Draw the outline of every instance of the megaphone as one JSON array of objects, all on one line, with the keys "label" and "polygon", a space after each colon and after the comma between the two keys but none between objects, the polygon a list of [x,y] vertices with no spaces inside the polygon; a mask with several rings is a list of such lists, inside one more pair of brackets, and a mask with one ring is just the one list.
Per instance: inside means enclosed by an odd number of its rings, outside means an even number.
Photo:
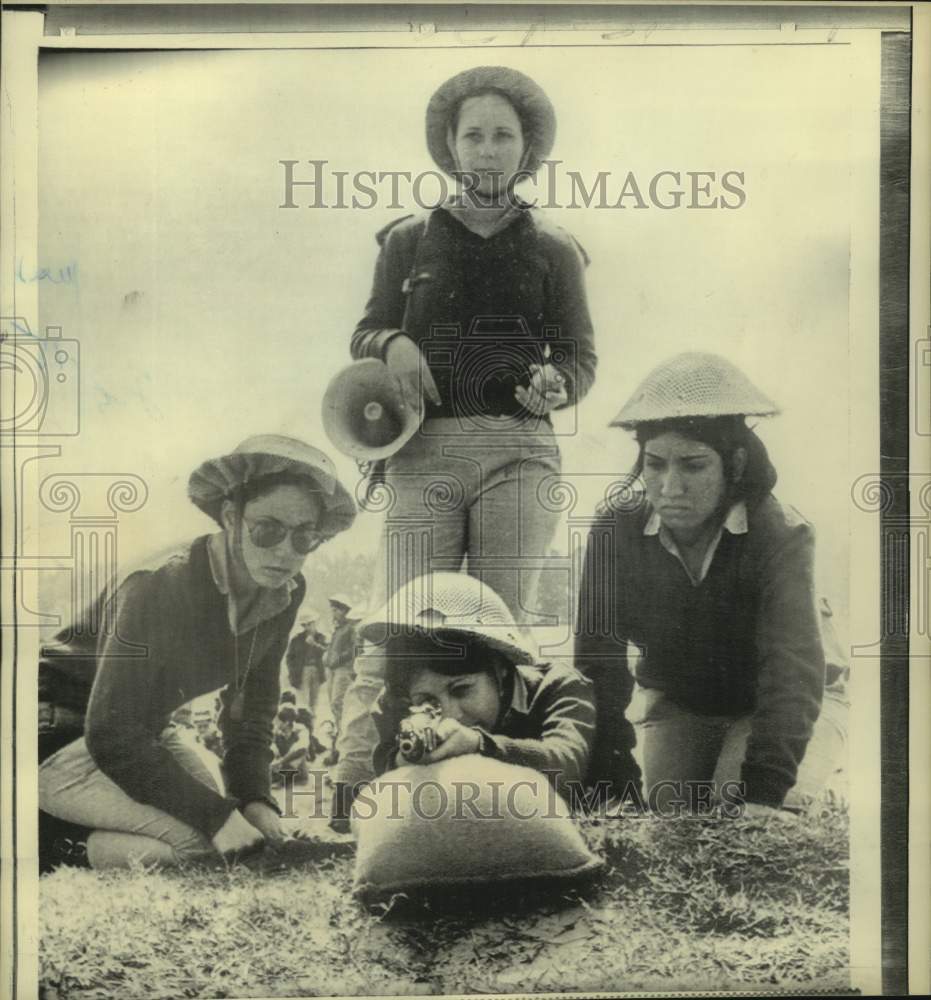
[{"label": "megaphone", "polygon": [[358,360],[340,371],[330,382],[323,398],[322,415],[324,429],[332,445],[342,453],[359,461],[374,461],[392,456],[413,436],[422,421],[424,413],[422,400],[417,410],[404,405],[401,385],[384,363],[376,359]]}]

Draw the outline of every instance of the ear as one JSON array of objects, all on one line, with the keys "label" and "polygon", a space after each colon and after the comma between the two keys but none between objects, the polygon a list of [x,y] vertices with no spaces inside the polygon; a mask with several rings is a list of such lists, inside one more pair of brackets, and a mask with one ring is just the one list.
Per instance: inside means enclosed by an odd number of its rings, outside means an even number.
[{"label": "ear", "polygon": [[747,464],[747,451],[745,447],[739,447],[734,451],[733,464],[733,472],[732,474],[734,483],[738,483],[742,480]]}]

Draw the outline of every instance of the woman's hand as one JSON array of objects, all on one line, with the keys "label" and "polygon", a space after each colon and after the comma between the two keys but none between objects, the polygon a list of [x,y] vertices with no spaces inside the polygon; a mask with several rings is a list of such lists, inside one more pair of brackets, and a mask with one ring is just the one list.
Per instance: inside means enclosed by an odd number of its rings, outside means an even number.
[{"label": "woman's hand", "polygon": [[394,337],[389,343],[385,357],[385,362],[389,370],[400,382],[404,403],[416,412],[421,409],[421,393],[434,404],[439,405],[441,401],[436,385],[425,358],[416,343],[404,333]]},{"label": "woman's hand", "polygon": [[256,826],[247,820],[240,811],[234,810],[223,825],[212,838],[212,844],[220,854],[226,856],[234,853],[246,851],[259,845],[263,840],[263,836]]},{"label": "woman's hand", "polygon": [[564,404],[568,401],[568,394],[565,385],[565,378],[554,365],[548,363],[544,365],[534,364],[530,366],[531,380],[529,387],[518,386],[515,391],[515,398],[529,412],[539,416],[544,415]]},{"label": "woman's hand", "polygon": [[435,763],[441,760],[456,756],[479,752],[481,747],[481,735],[477,729],[464,726],[459,722],[450,718],[444,718],[436,726],[435,734],[439,744],[436,748],[421,759],[420,763],[425,764]]},{"label": "woman's hand", "polygon": [[281,825],[280,818],[274,809],[264,801],[254,801],[247,804],[242,811],[245,818],[252,827],[256,830],[274,847],[279,847],[288,837]]}]

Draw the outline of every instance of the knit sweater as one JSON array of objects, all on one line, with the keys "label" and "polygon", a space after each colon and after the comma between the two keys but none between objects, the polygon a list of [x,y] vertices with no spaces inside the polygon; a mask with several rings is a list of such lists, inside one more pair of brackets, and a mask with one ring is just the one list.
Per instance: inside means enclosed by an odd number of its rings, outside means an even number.
[{"label": "knit sweater", "polygon": [[353,358],[383,358],[389,341],[401,330],[415,341],[425,356],[442,401],[440,406],[429,405],[429,417],[515,414],[521,410],[514,397],[515,385],[528,385],[530,364],[552,363],[565,378],[569,406],[583,398],[593,382],[597,360],[584,284],[585,257],[571,236],[535,209],[526,205],[513,211],[513,219],[488,238],[477,235],[442,206],[425,215],[404,217],[377,233],[380,248],[370,300],[351,340]]},{"label": "knit sweater", "polygon": [[741,776],[747,801],[779,806],[793,783],[820,710],[825,670],[813,578],[814,530],[798,513],[769,495],[749,510],[747,534],[724,532],[704,580],[694,586],[681,562],[663,547],[658,536],[643,534],[651,510],[647,504],[628,510],[601,512],[590,533],[580,593],[575,665],[595,682],[600,740],[595,756],[603,778],[626,781],[640,776],[630,754],[636,736],[624,715],[635,683],[627,664],[628,641],[640,648],[635,680],[644,687],[657,689],[690,711],[704,715],[753,717]]},{"label": "knit sweater", "polygon": [[355,626],[352,621],[345,621],[334,629],[331,639],[322,656],[322,662],[325,669],[331,671],[343,668],[352,669],[358,649],[358,640]]},{"label": "knit sweater", "polygon": [[[244,678],[242,719],[234,720],[227,709],[233,697],[237,640],[230,629],[227,600],[213,580],[205,535],[153,571],[131,573],[110,599],[104,594],[87,609],[81,621],[43,648],[40,669],[40,700],[52,700],[86,712],[85,740],[96,765],[134,800],[155,806],[212,838],[235,808],[260,799],[275,807],[269,784],[273,722],[278,709],[280,664],[306,588],[299,574],[285,609],[238,637],[240,676]],[[224,766],[228,795],[224,797],[193,777],[158,741],[174,710],[191,699],[225,686],[220,722],[225,747]],[[89,623],[100,623],[108,600],[115,601],[115,634],[101,635]]]},{"label": "knit sweater", "polygon": [[303,681],[303,674],[305,669],[311,669],[316,676],[323,680],[323,658],[327,647],[322,634],[317,632],[310,636],[302,632],[290,640],[286,655],[286,659],[289,682],[293,688],[300,688]]}]

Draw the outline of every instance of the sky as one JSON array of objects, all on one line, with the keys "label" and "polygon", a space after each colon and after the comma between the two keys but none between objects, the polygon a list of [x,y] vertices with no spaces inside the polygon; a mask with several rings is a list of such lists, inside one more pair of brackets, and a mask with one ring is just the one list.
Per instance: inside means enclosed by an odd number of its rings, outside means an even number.
[{"label": "sky", "polygon": [[[679,350],[708,350],[728,357],[781,406],[782,414],[758,426],[780,475],[776,496],[798,508],[818,529],[818,582],[842,616],[846,612],[850,485],[860,471],[847,467],[851,405],[848,364],[852,130],[859,126],[850,98],[851,55],[843,46],[664,46],[552,49],[217,52],[50,54],[40,61],[40,259],[24,262],[23,275],[40,283],[40,329],[52,324],[81,344],[80,433],[29,472],[38,479],[51,473],[136,474],[149,488],[145,505],[120,519],[120,558],[130,563],[210,528],[185,498],[186,477],[203,459],[230,451],[240,439],[258,432],[289,433],[330,450],[347,482],[357,478],[352,460],[334,454],[321,431],[320,404],[327,383],[349,360],[349,338],[368,297],[376,251],[374,232],[392,220],[418,209],[405,183],[394,205],[387,185],[374,208],[309,207],[308,189],[296,188],[297,208],[285,208],[285,160],[299,160],[294,177],[309,177],[308,160],[326,160],[327,200],[334,201],[335,171],[433,171],[424,140],[423,113],[434,88],[454,73],[477,64],[507,64],[530,74],[549,93],[557,114],[556,185],[529,192],[568,205],[573,170],[591,186],[602,171],[612,205],[632,172],[646,201],[645,207],[549,207],[546,214],[573,234],[591,258],[586,281],[600,360],[595,388],[573,413],[557,415],[565,475],[578,489],[575,515],[590,512],[606,487],[636,456],[627,434],[606,425],[650,369]],[[722,194],[720,177],[727,173],[744,194],[738,208],[690,208],[687,172],[712,171],[711,196]],[[649,202],[649,181],[663,171],[680,172],[686,193],[679,208],[665,209]],[[377,543],[379,517],[367,513],[337,544],[347,552],[370,551]],[[42,551],[68,550],[69,524],[60,513],[42,517]]]}]

